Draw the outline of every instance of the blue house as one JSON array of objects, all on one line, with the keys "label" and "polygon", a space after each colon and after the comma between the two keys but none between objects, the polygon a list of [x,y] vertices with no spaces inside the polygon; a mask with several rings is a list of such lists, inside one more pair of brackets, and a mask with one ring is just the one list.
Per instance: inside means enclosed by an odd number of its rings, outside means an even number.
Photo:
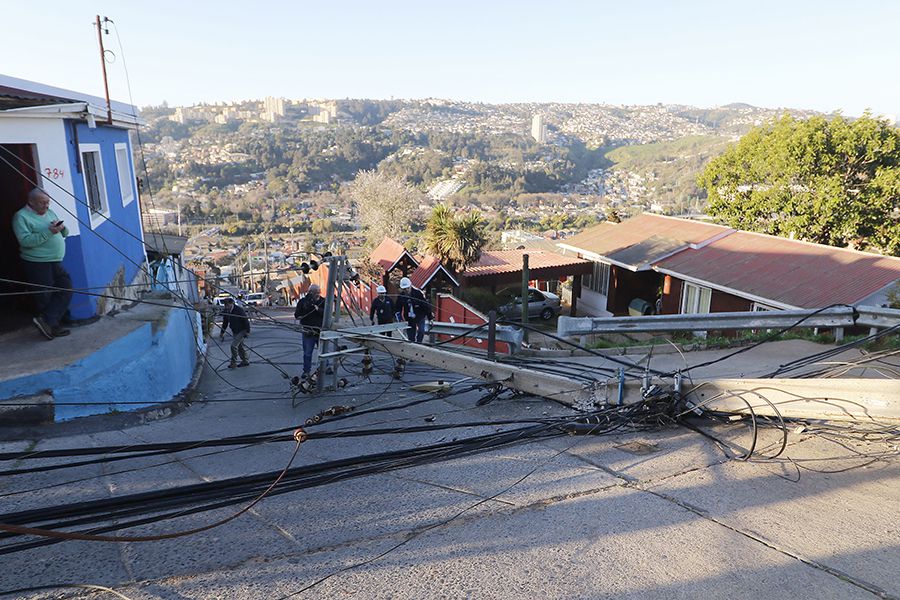
[{"label": "blue house", "polygon": [[[0,75],[0,293],[0,345],[20,350],[6,354],[0,364],[0,423],[19,422],[14,406],[36,407],[40,420],[60,420],[156,405],[178,396],[198,377],[205,345],[199,313],[189,307],[198,297],[192,274],[181,266],[168,238],[158,236],[145,245],[130,135],[141,123],[133,106],[57,88]],[[26,204],[27,194],[38,185],[52,197],[51,207],[68,228],[64,265],[72,277],[74,291],[69,317],[82,327],[73,327],[69,337],[48,342],[31,328],[32,296],[23,278],[18,243],[11,226],[12,215]],[[152,294],[151,302],[131,302],[146,299],[146,294]],[[153,262],[148,264],[148,246]]]},{"label": "blue house", "polygon": [[[0,75],[0,251],[4,258],[0,269],[0,287],[4,292],[16,285],[8,282],[22,280],[17,243],[9,225],[12,215],[25,204],[28,191],[39,184],[51,197],[53,209],[66,224],[69,234],[64,265],[72,276],[73,288],[88,290],[95,295],[75,294],[69,310],[73,319],[83,319],[108,312],[120,303],[113,298],[131,298],[139,285],[147,282],[146,258],[130,133],[141,123],[133,106],[113,101],[108,109],[105,99]],[[28,311],[20,299],[18,306],[2,307]]]}]

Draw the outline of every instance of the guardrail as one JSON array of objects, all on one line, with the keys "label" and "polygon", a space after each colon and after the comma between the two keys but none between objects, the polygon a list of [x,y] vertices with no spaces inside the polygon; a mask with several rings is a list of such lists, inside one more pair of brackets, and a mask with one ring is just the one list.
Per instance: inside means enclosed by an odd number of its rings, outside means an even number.
[{"label": "guardrail", "polygon": [[896,309],[873,307],[857,307],[857,312],[860,314],[856,321],[857,325],[873,328],[886,328],[900,326],[900,309]]},{"label": "guardrail", "polygon": [[[444,335],[466,337],[485,340],[489,339],[489,324],[477,325],[473,325],[443,322],[433,322],[427,332],[439,335]],[[496,341],[509,344],[511,351],[515,352],[516,349],[521,348],[524,337],[523,329],[517,328],[510,326],[496,325]]]},{"label": "guardrail", "polygon": [[[609,333],[727,330],[746,329],[779,329],[798,324],[803,327],[842,328],[858,325],[880,327],[887,327],[900,322],[900,311],[889,309],[876,309],[869,307],[857,310],[861,319],[856,319],[854,309],[849,307],[837,307],[821,310],[752,311],[699,314],[657,315],[634,317],[559,317],[557,331],[561,337]],[[866,323],[861,322],[862,316],[866,314]]]}]

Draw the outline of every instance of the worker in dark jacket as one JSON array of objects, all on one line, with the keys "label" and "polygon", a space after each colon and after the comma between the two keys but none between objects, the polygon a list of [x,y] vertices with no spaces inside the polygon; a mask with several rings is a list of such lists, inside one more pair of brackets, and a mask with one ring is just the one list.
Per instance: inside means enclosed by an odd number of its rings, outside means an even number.
[{"label": "worker in dark jacket", "polygon": [[299,320],[302,328],[303,370],[302,377],[305,379],[309,378],[312,364],[312,357],[319,340],[319,335],[322,328],[325,312],[325,299],[320,296],[320,289],[318,285],[312,284],[304,297],[300,299],[295,310],[294,317]]},{"label": "worker in dark jacket", "polygon": [[[245,311],[242,307],[236,305],[233,298],[229,297],[224,300],[224,305],[223,320],[221,326],[220,341],[224,341],[225,331],[230,326],[232,331],[231,358],[228,368],[233,369],[237,367],[244,367],[250,364],[247,357],[247,352],[244,343],[245,338],[250,334],[250,323]],[[242,362],[237,363],[239,356]]]},{"label": "worker in dark jacket", "polygon": [[[376,289],[378,295],[372,302],[370,310],[370,321],[372,325],[376,324],[376,316],[377,318],[377,324],[381,325],[395,322],[395,313],[394,302],[386,294],[386,287],[380,284]],[[392,333],[389,331],[384,333],[390,337]]]},{"label": "worker in dark jacket", "polygon": [[404,277],[400,280],[400,294],[397,308],[398,320],[405,320],[408,324],[408,339],[419,343],[423,341],[425,330],[425,322],[433,320],[433,316],[430,304],[426,300],[423,292],[413,287],[410,278]]}]

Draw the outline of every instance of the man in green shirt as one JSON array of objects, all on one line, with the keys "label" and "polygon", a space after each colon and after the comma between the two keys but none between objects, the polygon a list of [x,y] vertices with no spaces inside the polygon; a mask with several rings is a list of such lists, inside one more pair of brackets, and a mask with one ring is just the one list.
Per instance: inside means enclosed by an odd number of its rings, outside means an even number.
[{"label": "man in green shirt", "polygon": [[60,321],[68,309],[72,294],[72,283],[69,275],[62,265],[65,254],[65,241],[68,231],[64,224],[49,207],[51,199],[47,193],[36,187],[29,193],[26,205],[13,215],[12,226],[20,247],[20,253],[26,280],[34,286],[38,315],[32,320],[38,329],[48,340],[70,334],[69,330],[60,327]]}]

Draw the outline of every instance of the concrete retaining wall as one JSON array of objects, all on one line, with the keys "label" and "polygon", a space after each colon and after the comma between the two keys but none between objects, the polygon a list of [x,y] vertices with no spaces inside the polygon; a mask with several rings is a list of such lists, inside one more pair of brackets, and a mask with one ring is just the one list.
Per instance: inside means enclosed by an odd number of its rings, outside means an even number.
[{"label": "concrete retaining wall", "polygon": [[6,381],[0,383],[0,397],[8,398],[38,394],[52,394],[56,422],[84,416],[132,410],[172,399],[190,383],[198,358],[196,334],[194,330],[196,312],[174,308],[167,311],[165,318],[142,324],[134,330],[81,359],[57,369]]}]

